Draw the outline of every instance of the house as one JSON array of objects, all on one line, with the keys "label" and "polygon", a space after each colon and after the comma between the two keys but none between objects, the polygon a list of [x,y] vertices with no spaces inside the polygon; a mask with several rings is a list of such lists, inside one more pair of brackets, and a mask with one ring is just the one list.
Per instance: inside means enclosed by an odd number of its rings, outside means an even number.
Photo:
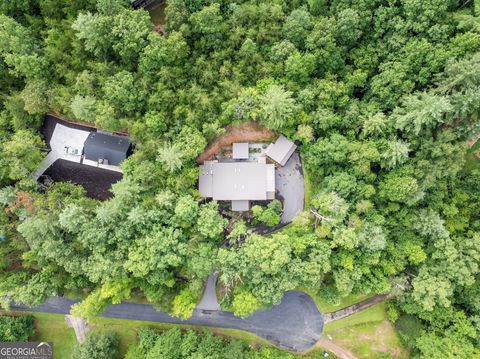
[{"label": "house", "polygon": [[206,161],[204,165],[200,166],[199,185],[200,196],[207,198],[212,198],[213,200],[232,201],[232,211],[247,211],[250,207],[250,201],[259,200],[271,200],[275,198],[275,168],[273,164],[269,164],[256,162],[228,162]]},{"label": "house", "polygon": [[248,143],[232,143],[232,159],[207,161],[200,167],[199,182],[199,192],[202,197],[220,201],[231,201],[233,211],[249,211],[251,201],[270,200],[275,199],[275,164],[267,163],[267,156],[278,165],[283,167],[294,153],[296,146],[293,142],[281,135],[276,142],[269,145],[266,149],[251,155]]},{"label": "house", "polygon": [[292,156],[297,147],[294,143],[282,135],[281,134],[275,143],[270,144],[266,150],[266,155],[272,160],[279,165],[283,167],[287,163],[288,159]]},{"label": "house", "polygon": [[131,145],[129,139],[126,137],[108,134],[100,132],[91,132],[88,136],[84,143],[84,162],[88,161],[92,161],[100,165],[118,166],[121,162],[127,158],[130,151]]}]

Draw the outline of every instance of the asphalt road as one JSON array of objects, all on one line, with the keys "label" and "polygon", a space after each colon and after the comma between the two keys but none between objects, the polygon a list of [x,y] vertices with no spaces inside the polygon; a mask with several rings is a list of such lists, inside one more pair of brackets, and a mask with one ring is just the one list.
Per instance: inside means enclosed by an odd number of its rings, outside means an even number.
[{"label": "asphalt road", "polygon": [[[284,296],[280,304],[268,310],[259,310],[246,319],[235,317],[231,312],[217,311],[195,310],[191,318],[185,321],[172,317],[165,313],[157,311],[150,305],[142,304],[124,303],[109,306],[101,315],[105,317],[168,323],[185,324],[245,330],[259,336],[284,349],[297,352],[304,351],[312,347],[320,338],[323,328],[323,318],[312,298],[303,292],[295,291],[288,291]],[[45,312],[63,314],[69,314],[71,305],[76,301],[60,297],[52,297],[40,306],[33,308],[21,305],[11,304],[11,310],[22,310],[38,312]]]}]

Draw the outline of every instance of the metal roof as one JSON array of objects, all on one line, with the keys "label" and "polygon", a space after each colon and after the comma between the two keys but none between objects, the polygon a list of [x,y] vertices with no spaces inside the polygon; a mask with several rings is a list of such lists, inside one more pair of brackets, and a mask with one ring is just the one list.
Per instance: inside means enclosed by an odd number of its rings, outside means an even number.
[{"label": "metal roof", "polygon": [[294,143],[282,135],[280,135],[276,142],[269,145],[266,151],[266,155],[281,166],[285,165],[297,147]]},{"label": "metal roof", "polygon": [[249,148],[248,143],[233,143],[233,159],[248,159],[249,157]]},{"label": "metal roof", "polygon": [[247,200],[234,200],[236,201],[232,201],[231,205],[232,211],[248,211],[250,208],[250,202]]},{"label": "metal roof", "polygon": [[129,138],[97,132],[91,132],[89,135],[84,144],[84,150],[85,158],[89,160],[96,161],[103,159],[108,160],[108,165],[119,165],[127,156],[130,146]]},{"label": "metal roof", "polygon": [[222,162],[208,161],[202,166],[200,166],[199,190],[202,197],[210,197],[216,200],[227,200],[231,201],[250,200],[267,200],[268,196],[267,192],[272,188],[272,179],[274,182],[274,165],[255,162]]}]

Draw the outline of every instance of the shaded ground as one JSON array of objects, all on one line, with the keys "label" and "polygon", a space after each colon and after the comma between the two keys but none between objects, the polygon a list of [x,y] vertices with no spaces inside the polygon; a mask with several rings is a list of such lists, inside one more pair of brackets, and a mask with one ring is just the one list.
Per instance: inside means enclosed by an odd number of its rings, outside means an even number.
[{"label": "shaded ground", "polygon": [[88,197],[103,200],[113,197],[113,195],[110,191],[111,185],[121,180],[123,175],[119,172],[111,171],[60,159],[52,164],[39,179],[44,183],[50,179],[56,182],[71,182],[82,186],[86,190]]},{"label": "shaded ground", "polygon": [[165,16],[166,0],[155,0],[145,7],[145,8],[149,13],[153,24],[157,26],[161,26],[162,27],[162,29],[165,24]]},{"label": "shaded ground", "polygon": [[197,163],[202,164],[207,160],[213,159],[215,153],[219,152],[222,147],[230,147],[233,142],[248,142],[265,141],[273,139],[275,136],[275,132],[264,127],[255,122],[247,122],[236,125],[228,125],[224,134],[218,137],[208,145],[206,149],[197,159]]},{"label": "shaded ground", "polygon": [[[269,310],[260,310],[245,319],[237,318],[231,312],[195,310],[191,318],[185,321],[172,317],[165,313],[157,311],[150,305],[141,304],[125,303],[110,306],[100,315],[105,317],[157,322],[237,329],[247,331],[261,337],[278,346],[287,350],[299,352],[308,350],[317,342],[321,335],[323,328],[323,321],[322,316],[311,297],[300,291],[290,291],[285,293],[280,304],[273,307]],[[26,306],[12,304],[10,309],[63,314],[69,314],[71,305],[77,301],[59,297],[53,297],[37,308],[30,308]]]}]

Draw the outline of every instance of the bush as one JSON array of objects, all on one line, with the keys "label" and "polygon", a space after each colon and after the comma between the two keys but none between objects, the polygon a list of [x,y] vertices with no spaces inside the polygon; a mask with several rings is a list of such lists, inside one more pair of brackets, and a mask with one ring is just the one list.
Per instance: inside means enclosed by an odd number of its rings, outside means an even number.
[{"label": "bush", "polygon": [[266,208],[262,207],[258,205],[252,207],[252,211],[255,221],[255,222],[264,224],[270,227],[274,227],[280,223],[280,216],[282,209],[281,203],[277,200],[273,200],[268,204]]},{"label": "bush", "polygon": [[250,292],[246,291],[240,291],[234,294],[234,298],[232,303],[233,311],[234,315],[239,317],[244,318],[250,315],[258,309],[261,305],[257,298]]},{"label": "bush", "polygon": [[399,332],[400,336],[405,343],[406,344],[411,347],[414,347],[416,338],[419,337],[424,328],[423,324],[422,324],[421,320],[411,315],[403,315],[399,317],[395,323],[396,328]]},{"label": "bush", "polygon": [[392,302],[388,302],[387,305],[387,309],[386,313],[388,318],[391,322],[395,323],[399,317],[399,313],[397,309],[393,303]]},{"label": "bush", "polygon": [[192,314],[195,307],[197,303],[197,299],[192,292],[188,289],[184,289],[175,297],[173,301],[173,305],[172,314],[180,319],[185,320],[189,318]]},{"label": "bush", "polygon": [[16,317],[10,316],[0,316],[0,341],[5,342],[11,342],[20,341],[24,342],[29,340],[33,335],[35,330],[34,327],[34,318],[30,314],[25,316],[20,316]]},{"label": "bush", "polygon": [[114,332],[107,333],[93,333],[88,336],[86,340],[83,344],[77,344],[74,349],[72,356],[72,359],[114,359],[117,354],[119,340],[117,334]]}]

